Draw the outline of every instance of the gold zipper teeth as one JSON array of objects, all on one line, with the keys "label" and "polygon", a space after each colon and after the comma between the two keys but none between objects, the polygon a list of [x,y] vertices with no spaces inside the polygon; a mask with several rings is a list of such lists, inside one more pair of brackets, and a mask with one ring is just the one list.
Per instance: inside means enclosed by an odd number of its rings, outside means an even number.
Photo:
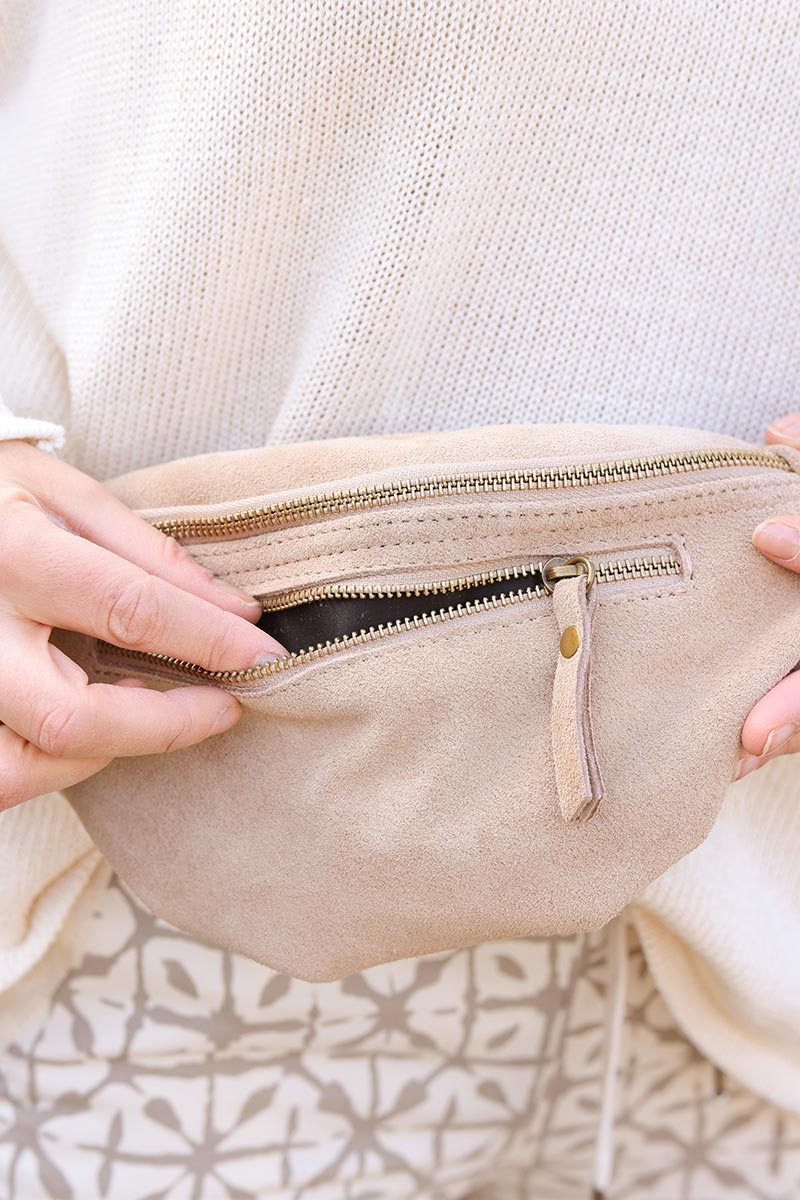
[{"label": "gold zipper teeth", "polygon": [[[401,596],[433,596],[450,591],[520,579],[542,571],[543,561],[454,578],[407,586],[398,585],[381,588],[343,584],[320,584],[281,593],[273,597],[262,597],[263,610],[272,612],[280,611],[303,604],[332,599],[383,599]],[[598,564],[595,577],[599,581],[622,581],[632,578],[681,573],[681,562],[670,555],[657,558],[635,558]]]},{"label": "gold zipper teeth", "polygon": [[484,493],[526,491],[607,484],[723,467],[750,466],[793,471],[792,465],[781,456],[766,450],[738,448],[725,448],[636,457],[602,463],[432,476],[299,498],[223,515],[166,518],[154,521],[155,527],[179,540],[225,538],[317,518],[429,498]]},{"label": "gold zipper teeth", "polygon": [[547,595],[543,587],[536,585],[521,591],[502,594],[477,601],[471,601],[370,628],[303,651],[294,653],[261,666],[241,671],[214,671],[171,657],[114,647],[100,642],[101,648],[123,656],[152,662],[175,671],[217,682],[241,684],[263,680],[290,668],[312,662],[358,645],[365,645],[388,636],[417,629],[530,599],[541,598]]},{"label": "gold zipper teeth", "polygon": [[[113,656],[148,662],[174,672],[219,683],[238,685],[262,681],[293,667],[310,663],[359,645],[365,645],[393,635],[532,599],[545,598],[548,594],[542,585],[535,585],[475,601],[469,601],[374,627],[288,655],[261,666],[239,671],[215,671],[168,656],[120,648],[102,641],[98,643],[100,650]],[[682,569],[680,561],[674,557],[666,555],[656,558],[618,560],[598,565],[594,582],[606,582],[680,574]],[[497,572],[464,577],[464,586],[505,581],[532,573],[542,567],[540,562],[532,567],[507,568]],[[416,595],[417,588],[392,592],[364,591],[364,598],[401,594]],[[314,598],[323,599],[331,597],[320,595]],[[439,591],[449,590],[440,584]]]}]

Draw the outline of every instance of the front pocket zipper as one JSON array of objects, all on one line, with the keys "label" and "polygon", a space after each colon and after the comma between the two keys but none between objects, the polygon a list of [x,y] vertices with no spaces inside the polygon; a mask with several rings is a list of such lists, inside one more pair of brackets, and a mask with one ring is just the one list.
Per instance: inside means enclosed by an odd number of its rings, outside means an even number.
[{"label": "front pocket zipper", "polygon": [[[554,579],[575,575],[574,564],[559,559],[491,570],[465,576],[419,584],[377,587],[366,584],[323,584],[262,598],[264,612],[258,625],[288,649],[292,660],[305,661],[354,643],[358,637],[383,637],[437,620],[478,612],[520,600],[540,598],[551,592]],[[667,549],[651,555],[602,561],[590,569],[597,582],[634,580],[681,573],[681,561]]]},{"label": "front pocket zipper", "polygon": [[[425,627],[527,601],[548,597],[560,579],[571,579],[585,572],[586,558],[576,563],[566,556],[444,580],[381,588],[364,585],[331,584],[319,585],[262,598],[264,613],[258,625],[288,647],[290,654],[261,666],[237,671],[215,671],[168,656],[121,648],[99,640],[97,644],[103,659],[133,659],[170,673],[234,685],[257,683],[293,667],[313,662],[350,648]],[[683,566],[673,550],[661,547],[632,558],[604,559],[591,565],[590,585],[681,575]],[[424,604],[429,596],[433,604]]]}]

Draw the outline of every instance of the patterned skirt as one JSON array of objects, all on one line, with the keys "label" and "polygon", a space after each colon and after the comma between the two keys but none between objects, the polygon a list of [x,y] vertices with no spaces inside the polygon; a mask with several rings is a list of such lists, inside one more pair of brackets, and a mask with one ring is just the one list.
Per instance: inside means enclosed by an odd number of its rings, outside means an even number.
[{"label": "patterned skirt", "polygon": [[[34,976],[0,998],[0,1192],[2,1200],[450,1200],[590,1200],[603,1077],[607,936],[599,934],[503,942],[382,966],[329,985],[301,983],[206,944],[156,919],[115,879],[87,904],[71,934],[78,952],[48,987]],[[656,990],[631,930],[625,948],[628,997],[616,1083],[611,1200],[794,1200],[800,1193],[800,1119],[780,1112],[716,1072],[678,1031]]]}]

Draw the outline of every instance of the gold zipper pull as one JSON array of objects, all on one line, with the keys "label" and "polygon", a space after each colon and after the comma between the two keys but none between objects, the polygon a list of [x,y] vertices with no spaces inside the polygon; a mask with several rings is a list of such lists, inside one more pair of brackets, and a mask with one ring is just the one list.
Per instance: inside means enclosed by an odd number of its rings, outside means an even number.
[{"label": "gold zipper pull", "polygon": [[591,627],[595,604],[593,564],[583,556],[549,559],[542,567],[542,585],[551,593],[560,636],[552,702],[552,742],[559,803],[563,818],[569,822],[584,821],[594,814],[603,796],[603,785],[594,746],[590,707]]}]

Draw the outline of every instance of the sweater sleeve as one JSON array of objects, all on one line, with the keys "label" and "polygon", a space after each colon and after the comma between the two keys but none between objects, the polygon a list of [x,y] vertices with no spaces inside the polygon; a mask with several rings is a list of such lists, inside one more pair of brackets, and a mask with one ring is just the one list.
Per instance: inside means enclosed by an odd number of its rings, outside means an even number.
[{"label": "sweater sleeve", "polygon": [[49,451],[58,451],[63,446],[70,405],[67,372],[62,352],[22,277],[0,239],[0,441],[23,439]]},{"label": "sweater sleeve", "polygon": [[65,797],[59,793],[48,793],[0,813],[0,994],[4,993],[32,969],[56,941],[74,905],[105,860],[94,846]]},{"label": "sweater sleeve", "polygon": [[0,392],[0,441],[19,439],[31,442],[41,449],[56,451],[64,444],[65,432],[62,425],[46,420],[15,415],[3,401],[2,394]]}]

